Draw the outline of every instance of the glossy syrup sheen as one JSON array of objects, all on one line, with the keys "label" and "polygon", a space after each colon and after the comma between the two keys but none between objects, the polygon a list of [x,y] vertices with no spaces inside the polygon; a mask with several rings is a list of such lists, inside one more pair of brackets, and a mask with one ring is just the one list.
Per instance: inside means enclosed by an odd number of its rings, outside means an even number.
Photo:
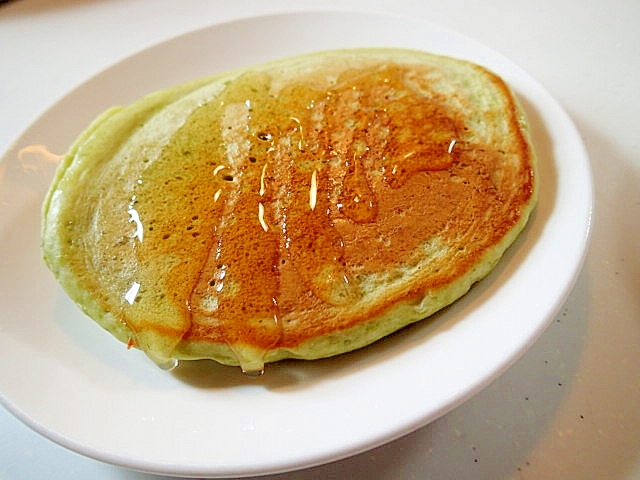
[{"label": "glossy syrup sheen", "polygon": [[[422,292],[454,280],[473,264],[484,247],[492,245],[519,219],[517,210],[505,211],[506,206],[526,201],[531,192],[531,176],[522,181],[515,198],[506,198],[495,175],[506,153],[471,139],[463,116],[432,88],[418,67],[385,64],[345,72],[327,88],[316,82],[293,82],[274,92],[269,73],[249,72],[229,82],[220,95],[194,112],[136,184],[131,201],[144,226],[144,241],[137,246],[137,259],[148,270],[160,255],[180,258],[167,273],[158,265],[159,289],[170,294],[191,326],[183,339],[250,345],[259,349],[294,346],[303,340],[365,320],[360,316],[333,318],[337,308],[355,305],[372,292],[363,291],[362,277],[415,263],[420,245],[437,235],[443,243],[475,246],[455,257],[454,263],[424,280],[419,288]],[[403,294],[369,308],[369,316],[388,307],[390,303],[421,294],[413,285]]]}]

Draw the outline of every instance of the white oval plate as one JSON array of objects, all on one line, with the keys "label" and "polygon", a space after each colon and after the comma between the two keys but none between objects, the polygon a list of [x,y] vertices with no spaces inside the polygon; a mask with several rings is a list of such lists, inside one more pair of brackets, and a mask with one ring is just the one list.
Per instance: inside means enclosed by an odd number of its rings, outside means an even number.
[{"label": "white oval plate", "polygon": [[[61,99],[28,129],[0,161],[0,310],[2,317],[0,328],[0,399],[6,407],[36,431],[79,453],[121,466],[157,473],[188,476],[235,476],[264,474],[311,466],[352,455],[391,440],[431,422],[482,389],[509,366],[534,342],[564,302],[582,265],[589,231],[592,199],[590,170],[585,150],[574,125],[553,98],[530,76],[499,54],[467,38],[431,24],[398,17],[346,12],[313,12],[248,18],[196,31],[149,48],[100,73]],[[37,152],[36,144],[60,154],[96,115],[110,105],[128,103],[151,91],[211,73],[308,51],[358,46],[391,46],[415,48],[473,60],[499,73],[518,93],[530,118],[533,138],[539,152],[540,203],[527,229],[494,272],[458,302],[432,319],[410,327],[368,348],[336,358],[313,362],[285,362],[268,367],[264,378],[246,379],[239,370],[205,362],[185,363],[172,373],[161,371],[136,350],[127,350],[83,315],[65,296],[41,261],[39,250],[39,207],[55,167],[54,159]]]}]

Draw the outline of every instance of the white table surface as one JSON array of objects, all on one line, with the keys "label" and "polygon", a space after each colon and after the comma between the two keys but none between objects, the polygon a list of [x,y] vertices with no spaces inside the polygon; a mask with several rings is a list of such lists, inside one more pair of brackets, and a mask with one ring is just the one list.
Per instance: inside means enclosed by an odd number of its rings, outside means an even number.
[{"label": "white table surface", "polygon": [[[264,478],[315,479],[335,478],[378,479],[552,479],[640,479],[640,93],[640,2],[633,0],[534,0],[530,1],[414,0],[314,1],[271,1],[219,2],[200,0],[21,0],[0,5],[0,152],[4,150],[47,106],[95,73],[130,54],[167,38],[221,21],[260,12],[279,12],[323,7],[376,10],[417,16],[457,30],[506,55],[534,76],[563,105],[579,129],[589,152],[595,180],[595,209],[591,244],[583,271],[564,307],[542,337],[514,366],[482,392],[437,421],[397,441],[348,459],[306,470]],[[161,479],[111,466],[72,453],[31,431],[0,406],[0,479]],[[118,27],[125,21],[137,26],[123,36]]]}]

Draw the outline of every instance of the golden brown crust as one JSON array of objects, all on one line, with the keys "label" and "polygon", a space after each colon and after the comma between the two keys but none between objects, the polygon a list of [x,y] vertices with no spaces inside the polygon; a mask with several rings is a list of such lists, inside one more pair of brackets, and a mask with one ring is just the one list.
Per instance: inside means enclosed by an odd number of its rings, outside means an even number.
[{"label": "golden brown crust", "polygon": [[[259,258],[266,258],[266,272],[256,273],[257,257],[249,256],[236,272],[238,282],[248,286],[233,298],[233,333],[196,316],[183,341],[249,341],[261,348],[293,348],[306,340],[367,321],[398,302],[421,299],[424,293],[450,283],[467,273],[488,248],[492,247],[520,220],[519,206],[529,204],[532,194],[532,169],[527,167],[504,171],[524,178],[504,177],[500,186],[493,177],[507,154],[519,160],[530,158],[529,146],[518,123],[518,111],[509,91],[501,80],[487,73],[507,101],[504,114],[508,116],[512,135],[509,153],[488,145],[465,141],[465,118],[454,111],[434,95],[427,102],[422,94],[404,90],[403,78],[408,72],[393,66],[358,73],[355,79],[343,78],[329,91],[330,97],[340,99],[324,105],[324,125],[317,133],[301,109],[285,109],[286,114],[298,118],[290,127],[306,132],[304,152],[294,145],[282,156],[295,155],[297,164],[313,163],[315,158],[339,159],[318,182],[318,196],[322,199],[311,212],[307,203],[310,176],[308,172],[279,172],[282,163],[269,164],[268,181],[287,180],[288,194],[297,197],[289,207],[287,232],[261,232],[255,214],[260,198],[245,198],[242,209],[250,218],[247,225],[234,224],[233,237],[221,241],[225,245],[241,246],[252,234],[262,238],[248,249]],[[335,318],[334,305],[322,298],[324,292],[312,283],[319,267],[338,263],[337,280],[371,274],[411,262],[411,258],[424,241],[439,235],[441,243],[463,247],[465,254],[452,256],[450,264],[440,271],[416,278],[401,291],[365,309]],[[248,300],[255,292],[263,301],[264,317],[281,315],[285,328],[270,334],[245,326],[245,312],[253,307]],[[320,105],[326,92],[314,92],[308,104]],[[402,92],[402,100],[380,101],[391,91]],[[358,92],[357,108],[348,104],[350,93]],[[211,278],[214,269],[205,269],[200,278]],[[285,253],[279,246],[284,240],[292,242]],[[244,247],[238,247],[230,254],[236,259]],[[349,122],[358,124],[348,130],[341,126]],[[356,153],[358,143],[370,150]],[[296,328],[286,328],[288,320],[296,323]],[[249,280],[258,278],[264,284],[252,284]],[[277,310],[271,300],[277,298]],[[357,196],[361,202],[351,202]]]}]

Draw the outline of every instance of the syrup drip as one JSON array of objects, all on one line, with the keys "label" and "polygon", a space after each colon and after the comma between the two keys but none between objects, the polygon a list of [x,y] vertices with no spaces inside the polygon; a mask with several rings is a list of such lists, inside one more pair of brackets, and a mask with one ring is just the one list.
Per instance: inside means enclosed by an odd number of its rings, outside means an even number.
[{"label": "syrup drip", "polygon": [[[203,106],[183,128],[166,151],[185,152],[180,178],[193,168],[183,190],[170,191],[177,201],[188,191],[203,211],[194,212],[200,217],[198,242],[189,247],[191,264],[174,268],[176,272],[195,270],[196,283],[188,284],[194,273],[168,279],[167,290],[181,292],[190,287],[188,295],[176,297],[176,302],[187,305],[192,328],[184,337],[209,338],[227,343],[248,375],[261,373],[267,351],[286,343],[286,312],[319,304],[344,305],[358,301],[362,294],[354,277],[354,265],[346,255],[345,240],[337,223],[376,227],[381,203],[416,175],[450,168],[458,158],[461,126],[448,116],[443,103],[427,98],[404,82],[406,70],[393,64],[344,73],[329,90],[321,90],[309,84],[293,83],[274,93],[267,73],[249,73],[229,82],[214,106]],[[175,168],[175,160],[167,155],[165,164]]]},{"label": "syrup drip", "polygon": [[359,223],[369,223],[375,221],[377,214],[377,201],[369,185],[363,164],[362,157],[354,153],[353,161],[348,163],[347,167],[347,171],[344,178],[340,200],[338,206],[341,212],[347,217],[353,221]]},{"label": "syrup drip", "polygon": [[[225,201],[222,213],[213,233],[216,246],[203,266],[198,282],[191,295],[190,301],[196,321],[213,322],[226,343],[232,348],[239,360],[244,371],[251,372],[262,371],[261,361],[254,362],[255,352],[245,353],[243,344],[257,345],[262,352],[277,344],[282,334],[282,327],[274,300],[278,293],[279,284],[277,276],[279,235],[269,227],[268,211],[271,201],[266,174],[266,163],[256,166],[253,161],[264,147],[248,141],[252,131],[251,99],[239,100],[233,89],[223,95],[226,116],[221,119],[222,138],[226,145],[227,178],[228,186],[221,194]],[[259,238],[264,248],[243,248],[247,238]],[[270,134],[259,133],[259,141],[270,141]]]}]

